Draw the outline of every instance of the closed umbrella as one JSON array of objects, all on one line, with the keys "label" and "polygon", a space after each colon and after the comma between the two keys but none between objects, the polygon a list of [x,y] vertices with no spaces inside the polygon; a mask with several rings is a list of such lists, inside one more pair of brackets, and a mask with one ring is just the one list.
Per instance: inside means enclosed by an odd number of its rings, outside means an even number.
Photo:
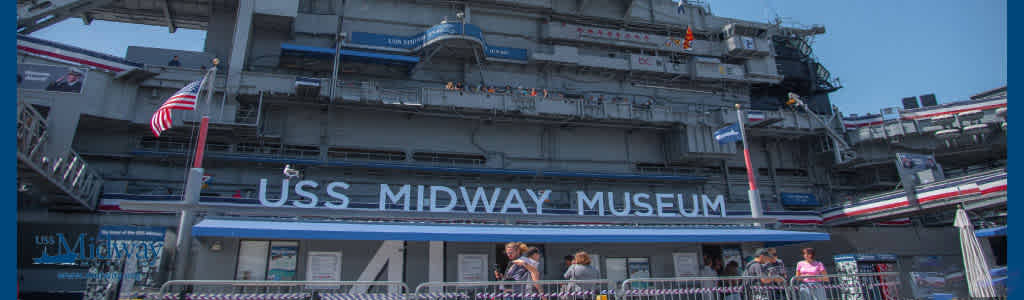
[{"label": "closed umbrella", "polygon": [[962,207],[957,210],[955,218],[954,226],[959,228],[960,238],[965,271],[969,291],[971,298],[992,298],[996,297],[989,269],[978,241],[973,228],[965,210]]}]

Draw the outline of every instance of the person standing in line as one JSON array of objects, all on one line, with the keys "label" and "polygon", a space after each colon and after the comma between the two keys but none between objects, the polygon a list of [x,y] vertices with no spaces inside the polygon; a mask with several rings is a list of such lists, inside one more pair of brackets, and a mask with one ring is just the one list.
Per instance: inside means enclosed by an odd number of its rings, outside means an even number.
[{"label": "person standing in line", "polygon": [[[742,276],[760,277],[752,281],[748,284],[756,286],[763,286],[782,285],[784,281],[783,274],[777,273],[778,269],[769,268],[768,266],[776,261],[774,256],[771,255],[768,250],[761,248],[756,251],[754,260],[747,265]],[[773,300],[773,293],[768,290],[756,290],[751,292],[754,300]]]},{"label": "person standing in line", "polygon": [[[767,265],[771,273],[778,274],[783,278],[788,278],[789,274],[786,269],[784,263],[778,256],[777,252],[775,248],[768,248],[767,250],[774,260],[775,261]],[[773,297],[776,299],[781,299],[785,297],[785,291],[779,290],[775,290],[773,293]]]},{"label": "person standing in line", "polygon": [[[576,281],[577,280],[593,280],[600,279],[600,272],[591,265],[591,259],[587,253],[583,251],[579,251],[573,257],[572,264],[563,275],[564,279]],[[596,295],[598,286],[594,284],[580,284],[572,283],[568,285],[568,291],[572,292],[583,291],[593,291]]]},{"label": "person standing in line", "polygon": [[[718,276],[717,272],[713,269],[714,261],[711,256],[706,254],[702,257],[703,259],[702,264],[699,270],[699,277],[716,277]],[[710,289],[715,287],[717,280],[707,279],[701,279],[700,284],[701,288]],[[714,299],[714,294],[711,292],[706,292],[702,294],[704,299],[709,300]]]},{"label": "person standing in line", "polygon": [[[731,277],[740,276],[739,268],[739,264],[735,261],[730,261],[724,268],[721,274],[722,277]],[[720,282],[720,286],[725,288],[729,288],[738,286],[742,285],[741,280],[735,279],[728,279]],[[723,292],[723,299],[728,300],[740,300],[740,294],[733,292]]]},{"label": "person standing in line", "polygon": [[[800,277],[811,276],[827,276],[826,269],[820,261],[815,260],[815,252],[813,248],[805,248],[802,250],[804,259],[796,264],[796,276]],[[824,288],[820,284],[829,280],[825,277],[806,277],[801,280],[802,282],[799,290],[800,300],[826,300],[826,295]]]}]

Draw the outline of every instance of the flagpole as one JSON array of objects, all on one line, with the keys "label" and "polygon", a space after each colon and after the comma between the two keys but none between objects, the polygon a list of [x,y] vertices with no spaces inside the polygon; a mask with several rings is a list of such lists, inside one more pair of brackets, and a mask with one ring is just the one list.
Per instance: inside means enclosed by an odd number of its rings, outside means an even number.
[{"label": "flagpole", "polygon": [[214,83],[216,75],[217,66],[219,63],[219,59],[214,58],[212,67],[208,72],[209,80],[207,98],[206,96],[207,109],[202,111],[202,116],[199,135],[195,152],[195,159],[193,163],[193,168],[202,168],[203,159],[209,122],[209,112],[212,108],[212,96],[214,92]]},{"label": "flagpole", "polygon": [[762,218],[762,212],[760,199],[756,184],[756,180],[752,166],[750,156],[749,149],[745,132],[744,118],[742,116],[741,104],[736,104],[737,120],[740,130],[747,173],[749,187],[748,196],[750,203],[751,213],[753,218]]},{"label": "flagpole", "polygon": [[[196,216],[194,208],[198,204],[202,187],[202,178],[204,174],[202,167],[203,158],[209,121],[209,112],[212,107],[212,96],[214,92],[214,83],[219,59],[214,58],[212,62],[213,66],[204,77],[203,84],[208,81],[207,109],[202,111],[202,116],[199,136],[195,152],[195,159],[192,168],[188,170],[183,199],[185,206],[182,210],[180,216],[175,251],[175,266],[173,272],[175,279],[180,280],[187,279],[191,253],[192,231]],[[201,92],[202,86],[198,88]]]}]

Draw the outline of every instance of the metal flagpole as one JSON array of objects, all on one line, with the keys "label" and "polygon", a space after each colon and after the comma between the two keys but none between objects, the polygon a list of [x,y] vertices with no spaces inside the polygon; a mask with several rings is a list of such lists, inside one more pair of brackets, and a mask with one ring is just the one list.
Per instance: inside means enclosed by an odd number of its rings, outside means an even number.
[{"label": "metal flagpole", "polygon": [[748,196],[750,203],[752,218],[762,218],[762,213],[761,204],[756,184],[756,179],[754,174],[754,170],[752,167],[748,145],[744,127],[745,127],[740,104],[735,104],[738,119],[737,120],[739,125],[743,147],[744,156],[746,167],[749,186]]},{"label": "metal flagpole", "polygon": [[203,110],[198,141],[196,146],[195,159],[192,167],[189,171],[185,187],[184,196],[185,207],[181,212],[181,217],[178,228],[176,244],[174,278],[178,280],[185,280],[189,263],[192,235],[192,229],[195,218],[194,206],[198,204],[201,190],[204,171],[202,167],[203,153],[205,148],[209,119],[209,112],[212,108],[212,98],[217,67],[219,59],[214,58],[212,67],[205,76],[210,77],[203,81],[209,83],[207,98],[207,109]]}]

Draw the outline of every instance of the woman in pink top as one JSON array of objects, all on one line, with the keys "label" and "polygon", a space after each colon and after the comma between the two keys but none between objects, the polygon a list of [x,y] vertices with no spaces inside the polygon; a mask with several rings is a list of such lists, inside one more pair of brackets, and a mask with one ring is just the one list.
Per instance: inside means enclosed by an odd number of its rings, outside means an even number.
[{"label": "woman in pink top", "polygon": [[[822,263],[814,259],[814,248],[804,248],[803,251],[804,260],[799,262],[796,267],[796,276],[825,276],[827,273]],[[825,291],[821,285],[821,282],[827,281],[827,278],[821,277],[802,278],[803,282],[800,287],[800,300],[826,300]]]}]

